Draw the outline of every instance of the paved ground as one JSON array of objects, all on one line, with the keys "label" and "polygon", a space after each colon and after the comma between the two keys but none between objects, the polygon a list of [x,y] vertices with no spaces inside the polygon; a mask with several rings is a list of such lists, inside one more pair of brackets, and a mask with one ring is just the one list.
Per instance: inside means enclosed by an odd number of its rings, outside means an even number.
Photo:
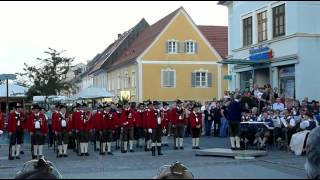
[{"label": "paved ground", "polygon": [[[227,178],[238,179],[271,178],[298,179],[304,178],[305,174],[303,169],[305,157],[297,157],[290,153],[276,150],[270,151],[267,156],[258,158],[254,160],[236,160],[232,158],[213,157],[205,156],[194,156],[195,152],[191,148],[191,138],[186,139],[185,150],[172,150],[171,146],[164,150],[164,156],[158,157],[152,157],[150,153],[143,152],[139,150],[133,153],[122,154],[116,151],[113,156],[100,156],[96,153],[92,152],[92,145],[90,157],[78,157],[72,152],[69,157],[57,160],[52,149],[45,148],[45,154],[50,161],[52,161],[61,172],[64,178],[137,178],[150,178],[157,174],[158,168],[165,164],[170,164],[175,161],[180,161],[192,170],[196,178],[217,178],[222,179]],[[21,169],[24,162],[30,159],[30,151],[23,155],[21,160],[7,161],[7,146],[0,147],[0,178],[11,178]],[[201,142],[202,148],[225,148],[229,146],[227,138],[202,138]]]}]

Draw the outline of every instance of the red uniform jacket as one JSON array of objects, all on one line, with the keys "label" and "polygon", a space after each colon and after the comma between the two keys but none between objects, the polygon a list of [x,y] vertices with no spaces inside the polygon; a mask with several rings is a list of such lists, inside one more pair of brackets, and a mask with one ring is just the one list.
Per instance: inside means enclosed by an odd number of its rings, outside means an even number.
[{"label": "red uniform jacket", "polygon": [[171,113],[170,109],[166,110],[162,109],[163,117],[163,124],[166,129],[169,125],[169,121],[170,122],[172,118],[171,117]]},{"label": "red uniform jacket", "polygon": [[104,129],[113,130],[115,129],[117,117],[117,113],[113,112],[109,111],[111,112],[108,112],[104,111],[103,114],[103,119],[101,125],[103,130]]},{"label": "red uniform jacket", "polygon": [[91,114],[88,110],[87,112],[81,111],[76,111],[73,113],[74,129],[81,131],[84,131],[89,132],[91,129],[91,121],[90,123],[91,119],[92,121]]},{"label": "red uniform jacket", "polygon": [[139,127],[145,128],[143,122],[143,117],[144,111],[142,110],[138,110],[134,112],[134,116],[136,121],[135,120],[135,124],[138,128]]},{"label": "red uniform jacket", "polygon": [[28,128],[29,132],[35,133],[36,129],[35,128],[37,121],[40,123],[40,129],[41,133],[46,134],[48,133],[48,127],[46,118],[44,114],[40,113],[36,116],[37,115],[33,113],[29,116],[28,121]]},{"label": "red uniform jacket", "polygon": [[201,111],[200,113],[191,112],[190,115],[189,120],[190,118],[190,127],[193,129],[198,127],[195,127],[200,125],[200,128],[202,128],[202,115]]},{"label": "red uniform jacket", "polygon": [[158,111],[154,109],[150,110],[148,110],[146,114],[145,113],[147,124],[147,128],[156,129],[158,126],[159,125],[158,119],[159,117],[161,121],[160,124],[161,128],[165,127],[164,126],[164,121],[162,121],[163,116],[162,115],[161,110]]},{"label": "red uniform jacket", "polygon": [[177,110],[179,109],[175,108],[173,110],[172,108],[171,115],[172,119],[171,120],[173,125],[177,125],[180,122],[185,125],[187,124],[186,116],[185,113],[184,109]]},{"label": "red uniform jacket", "polygon": [[4,132],[4,125],[5,119],[4,121],[5,116],[4,118],[4,113],[0,112],[0,130],[3,130]]},{"label": "red uniform jacket", "polygon": [[[70,116],[68,113],[66,113],[64,118],[61,113],[55,112],[54,112],[52,116],[52,127],[53,131],[61,132],[63,130],[72,131],[73,126],[71,117]],[[66,122],[66,127],[62,127],[62,120],[65,120]]]},{"label": "red uniform jacket", "polygon": [[118,127],[122,127],[121,124],[121,122],[124,122],[126,117],[125,118],[125,114],[123,110],[121,113],[118,111],[116,111],[115,114],[116,115],[115,118],[115,123],[114,124],[116,128]]},{"label": "red uniform jacket", "polygon": [[8,132],[13,132],[14,134],[17,130],[18,129],[22,130],[26,128],[27,128],[26,125],[24,118],[24,115],[21,111],[20,113],[16,112],[13,112],[9,114],[8,125]]},{"label": "red uniform jacket", "polygon": [[134,111],[131,109],[127,110],[124,110],[120,119],[120,126],[123,127],[134,127],[135,122]]},{"label": "red uniform jacket", "polygon": [[102,130],[103,129],[102,124],[104,119],[103,115],[103,111],[101,112],[102,111],[97,111],[93,116],[92,124],[92,128],[97,130],[98,131]]}]

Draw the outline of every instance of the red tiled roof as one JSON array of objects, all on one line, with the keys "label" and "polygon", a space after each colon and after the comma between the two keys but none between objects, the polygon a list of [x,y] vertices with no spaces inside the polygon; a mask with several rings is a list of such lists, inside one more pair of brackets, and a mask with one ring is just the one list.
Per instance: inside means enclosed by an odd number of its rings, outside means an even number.
[{"label": "red tiled roof", "polygon": [[226,26],[198,26],[199,29],[202,33],[207,39],[214,48],[215,48],[222,58],[226,58],[228,54],[228,27]]},{"label": "red tiled roof", "polygon": [[111,68],[131,61],[138,57],[154,40],[161,32],[176,14],[182,7],[180,7],[180,8],[176,10],[147,28],[141,32],[138,36],[125,52],[110,66],[107,68]]}]

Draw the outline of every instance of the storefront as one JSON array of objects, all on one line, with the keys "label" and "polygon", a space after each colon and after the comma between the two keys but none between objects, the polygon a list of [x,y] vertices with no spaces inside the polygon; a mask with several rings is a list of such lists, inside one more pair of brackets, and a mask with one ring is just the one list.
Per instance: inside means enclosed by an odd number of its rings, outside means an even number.
[{"label": "storefront", "polygon": [[289,65],[291,66],[286,66],[280,67],[278,68],[279,72],[279,80],[280,94],[287,98],[290,98],[295,99],[295,66],[293,65]]}]

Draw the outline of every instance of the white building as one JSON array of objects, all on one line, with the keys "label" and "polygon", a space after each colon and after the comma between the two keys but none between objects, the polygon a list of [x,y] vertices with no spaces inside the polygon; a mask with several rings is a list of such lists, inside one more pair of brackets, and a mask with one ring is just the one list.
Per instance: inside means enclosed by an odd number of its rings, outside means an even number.
[{"label": "white building", "polygon": [[265,84],[269,83],[274,87],[278,87],[281,94],[288,98],[302,99],[307,96],[310,99],[319,99],[320,79],[317,73],[320,69],[320,62],[317,55],[320,50],[320,2],[313,1],[219,1],[219,4],[227,6],[229,15],[228,50],[228,59],[224,63],[229,64],[229,74],[231,78],[229,85],[230,90],[252,88],[253,83],[263,86]]}]

